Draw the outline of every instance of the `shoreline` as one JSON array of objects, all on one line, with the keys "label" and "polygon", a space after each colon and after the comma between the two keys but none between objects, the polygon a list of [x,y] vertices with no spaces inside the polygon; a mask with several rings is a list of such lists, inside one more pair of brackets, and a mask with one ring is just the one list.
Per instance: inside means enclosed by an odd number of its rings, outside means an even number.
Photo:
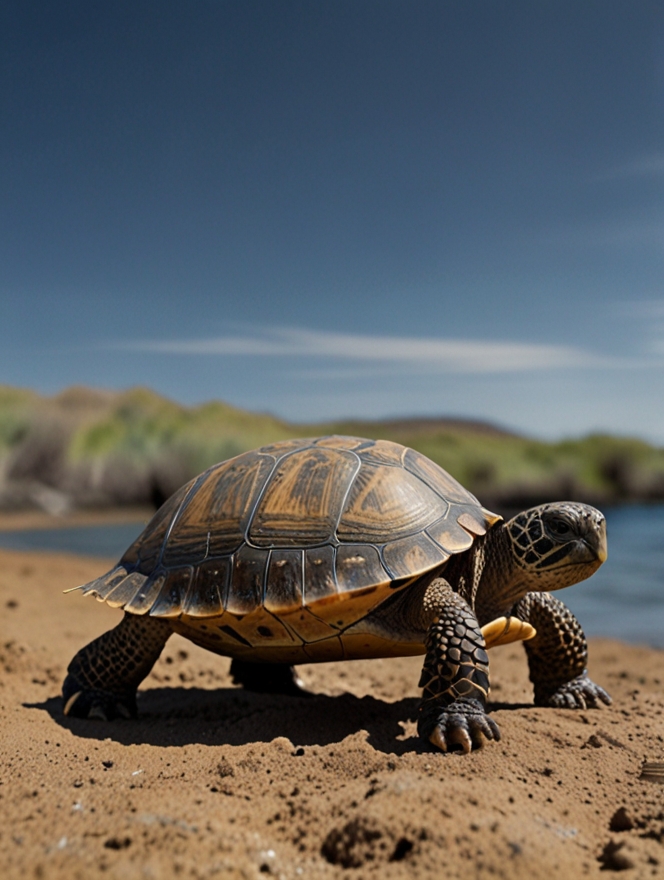
[{"label": "shoreline", "polygon": [[155,508],[144,506],[136,507],[117,507],[93,509],[75,509],[65,513],[56,515],[37,509],[25,510],[14,512],[0,511],[0,531],[40,530],[89,526],[117,525],[135,523],[147,523],[155,513]]}]

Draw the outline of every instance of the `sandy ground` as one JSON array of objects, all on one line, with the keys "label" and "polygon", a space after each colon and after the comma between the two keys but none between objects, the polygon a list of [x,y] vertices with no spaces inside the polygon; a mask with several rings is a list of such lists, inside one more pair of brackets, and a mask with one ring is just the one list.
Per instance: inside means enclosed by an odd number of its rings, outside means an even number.
[{"label": "sandy ground", "polygon": [[286,878],[507,878],[604,877],[621,868],[626,878],[664,877],[664,785],[639,778],[644,761],[664,761],[664,653],[602,640],[591,642],[591,676],[614,695],[613,707],[590,711],[533,709],[522,646],[512,645],[491,652],[493,712],[504,739],[468,756],[434,753],[415,737],[420,658],[299,667],[314,696],[311,700],[249,694],[231,685],[226,661],[173,636],[142,691],[139,720],[105,723],[64,718],[58,694],[67,663],[78,648],[116,622],[118,613],[79,594],[64,596],[62,590],[100,575],[112,562],[62,555],[1,552],[0,559],[0,876],[7,878],[281,877]]}]

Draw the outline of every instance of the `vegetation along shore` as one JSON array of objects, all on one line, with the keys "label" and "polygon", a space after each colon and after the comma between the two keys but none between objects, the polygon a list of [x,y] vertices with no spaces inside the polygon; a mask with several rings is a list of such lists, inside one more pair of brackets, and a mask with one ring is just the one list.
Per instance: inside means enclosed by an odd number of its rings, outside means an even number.
[{"label": "vegetation along shore", "polygon": [[551,443],[519,435],[483,422],[444,418],[338,422],[312,425],[292,424],[266,414],[250,413],[218,401],[187,408],[141,387],[118,393],[75,386],[51,398],[29,390],[0,386],[0,510],[15,511],[36,508],[61,514],[73,509],[139,505],[159,506],[176,488],[212,464],[258,446],[291,437],[338,433],[389,439],[417,449],[445,468],[488,506],[500,511],[558,499],[582,500],[600,505],[664,499],[664,450],[637,439],[598,434]]}]

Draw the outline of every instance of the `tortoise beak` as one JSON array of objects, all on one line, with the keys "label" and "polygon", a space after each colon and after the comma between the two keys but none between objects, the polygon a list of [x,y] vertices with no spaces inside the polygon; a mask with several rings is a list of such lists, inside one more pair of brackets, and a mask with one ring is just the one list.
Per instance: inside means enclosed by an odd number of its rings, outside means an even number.
[{"label": "tortoise beak", "polygon": [[600,523],[588,531],[583,540],[596,557],[600,564],[605,562],[608,556],[606,528],[606,523],[603,518]]}]

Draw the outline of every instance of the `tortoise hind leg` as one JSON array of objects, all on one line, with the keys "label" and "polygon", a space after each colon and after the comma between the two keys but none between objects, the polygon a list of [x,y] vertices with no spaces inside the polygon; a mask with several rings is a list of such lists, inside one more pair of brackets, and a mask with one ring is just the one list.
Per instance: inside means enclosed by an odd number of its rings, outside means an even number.
[{"label": "tortoise hind leg", "polygon": [[301,697],[311,695],[304,688],[303,683],[292,666],[284,664],[260,663],[250,662],[234,658],[231,663],[230,672],[234,683],[241,685],[247,690],[259,693],[275,693]]},{"label": "tortoise hind leg", "polygon": [[136,688],[150,672],[172,631],[170,623],[162,619],[125,614],[123,620],[113,629],[94,640],[78,652],[69,665],[68,674],[63,685],[64,714],[77,717],[110,720],[116,717],[137,717]]}]

